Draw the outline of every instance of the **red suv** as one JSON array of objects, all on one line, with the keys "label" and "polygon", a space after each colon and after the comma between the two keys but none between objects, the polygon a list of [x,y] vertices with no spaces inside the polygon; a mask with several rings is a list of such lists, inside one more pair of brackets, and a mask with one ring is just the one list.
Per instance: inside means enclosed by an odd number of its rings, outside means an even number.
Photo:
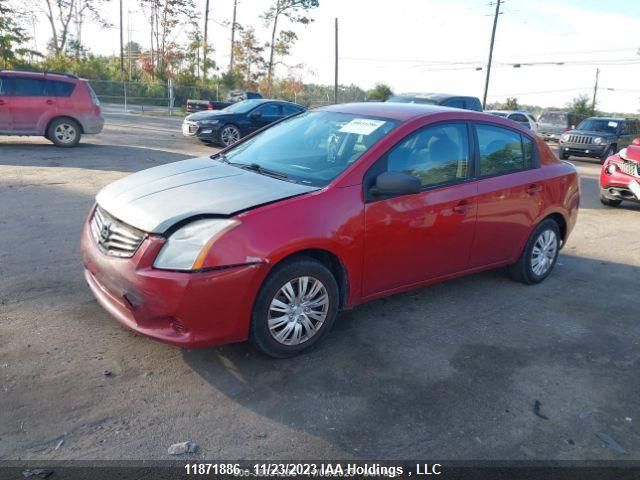
[{"label": "red suv", "polygon": [[580,187],[575,167],[557,159],[541,138],[510,120],[470,111],[415,104],[367,103],[328,106],[286,118],[210,157],[196,158],[141,171],[113,183],[100,192],[81,235],[86,279],[98,300],[118,321],[140,333],[172,344],[188,347],[216,345],[249,339],[262,351],[277,358],[293,355],[313,345],[328,332],[339,310],[395,293],[487,269],[508,266],[513,278],[532,285],[548,277],[577,220]]},{"label": "red suv", "polygon": [[101,113],[99,100],[87,81],[69,74],[61,73],[0,70],[0,135],[15,135],[44,136],[58,146],[65,147],[75,146],[79,141],[82,134],[96,134],[102,131],[104,120]]}]

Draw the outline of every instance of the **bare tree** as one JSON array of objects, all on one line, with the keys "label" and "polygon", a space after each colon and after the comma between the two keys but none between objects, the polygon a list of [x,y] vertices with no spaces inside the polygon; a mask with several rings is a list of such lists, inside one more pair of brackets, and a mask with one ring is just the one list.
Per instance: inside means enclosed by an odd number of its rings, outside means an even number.
[{"label": "bare tree", "polygon": [[99,9],[102,4],[110,0],[41,0],[40,8],[46,17],[50,26],[52,35],[50,44],[53,52],[58,55],[64,52],[70,40],[71,34],[71,22],[75,17],[78,37],[82,22],[83,17],[89,14],[92,18],[103,26],[109,26],[100,14]]},{"label": "bare tree", "polygon": [[307,15],[310,10],[319,6],[319,0],[274,0],[273,4],[262,16],[267,25],[271,25],[271,41],[269,45],[270,50],[269,59],[267,65],[267,95],[271,94],[272,85],[273,69],[275,62],[275,53],[288,54],[291,46],[297,39],[297,35],[292,31],[282,31],[278,37],[278,23],[281,17],[288,19],[291,23],[308,24],[314,20]]}]

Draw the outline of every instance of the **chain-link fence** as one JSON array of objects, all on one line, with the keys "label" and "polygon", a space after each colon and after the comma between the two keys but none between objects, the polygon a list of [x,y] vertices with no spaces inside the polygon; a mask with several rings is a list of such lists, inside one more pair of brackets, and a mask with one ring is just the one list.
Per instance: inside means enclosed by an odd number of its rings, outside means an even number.
[{"label": "chain-link fence", "polygon": [[[148,113],[184,114],[187,99],[225,101],[229,90],[221,85],[210,87],[176,84],[170,80],[166,82],[143,82],[99,80],[90,80],[91,85],[102,103],[113,111]],[[333,86],[305,85],[302,89],[293,92],[275,88],[272,97],[297,103],[307,107],[314,107],[333,103]],[[338,101],[341,103],[366,101],[365,92],[354,86],[339,86]]]}]

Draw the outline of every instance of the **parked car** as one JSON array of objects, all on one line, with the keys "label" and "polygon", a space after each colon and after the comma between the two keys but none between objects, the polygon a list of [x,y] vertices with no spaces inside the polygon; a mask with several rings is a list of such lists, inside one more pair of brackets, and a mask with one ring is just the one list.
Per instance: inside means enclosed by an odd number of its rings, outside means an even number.
[{"label": "parked car", "polygon": [[199,111],[208,110],[221,110],[231,105],[231,102],[225,102],[205,100],[201,100],[187,99],[186,106],[186,113],[194,113]]},{"label": "parked car", "polygon": [[600,159],[601,163],[619,150],[628,146],[634,138],[640,135],[640,122],[636,119],[615,118],[607,117],[591,117],[582,121],[576,129],[568,131],[560,137],[559,146],[559,151],[561,159],[568,159],[571,155],[596,158]]},{"label": "parked car", "polygon": [[183,122],[182,129],[183,135],[197,138],[206,143],[215,143],[224,146],[229,146],[249,134],[272,123],[294,114],[304,111],[304,107],[293,103],[275,100],[256,99],[247,100],[233,104],[223,110],[215,111],[204,111],[188,115]]},{"label": "parked car", "polygon": [[227,97],[226,101],[230,103],[234,103],[246,100],[253,99],[261,99],[264,97],[260,93],[256,92],[247,91],[239,90],[233,90],[235,91],[230,91]]},{"label": "parked car", "polygon": [[77,144],[83,134],[96,134],[102,131],[104,123],[98,98],[88,82],[73,75],[64,73],[0,70],[0,135],[44,136],[56,145],[62,147],[71,147]]},{"label": "parked car", "polygon": [[576,222],[579,202],[579,181],[575,166],[557,159],[543,140],[511,121],[474,112],[429,106],[388,103],[358,103],[327,106],[291,117],[212,156],[181,161],[138,172],[113,183],[100,192],[84,227],[81,242],[87,282],[100,303],[123,324],[144,335],[185,348],[249,340],[266,354],[279,358],[295,355],[317,343],[330,330],[339,309],[462,275],[509,265],[512,277],[526,284],[540,283],[549,275]]},{"label": "parked car", "polygon": [[609,206],[619,206],[622,201],[640,202],[640,138],[635,138],[631,145],[626,148],[621,150],[618,154],[610,156],[605,162],[602,168],[600,178],[600,199],[603,204]]},{"label": "parked car", "polygon": [[482,112],[482,105],[479,99],[475,97],[450,94],[434,93],[405,93],[393,96],[386,100],[386,102],[399,103],[410,103],[445,106],[453,108],[457,108]]},{"label": "parked car", "polygon": [[548,111],[542,113],[538,119],[538,134],[548,141],[559,141],[560,136],[567,131],[575,129],[578,124],[584,120],[586,116],[577,113],[557,111]]},{"label": "parked car", "polygon": [[494,115],[503,117],[516,122],[535,133],[539,132],[538,131],[538,125],[533,115],[529,112],[524,111],[504,110],[494,110],[490,111],[486,111],[486,113]]}]

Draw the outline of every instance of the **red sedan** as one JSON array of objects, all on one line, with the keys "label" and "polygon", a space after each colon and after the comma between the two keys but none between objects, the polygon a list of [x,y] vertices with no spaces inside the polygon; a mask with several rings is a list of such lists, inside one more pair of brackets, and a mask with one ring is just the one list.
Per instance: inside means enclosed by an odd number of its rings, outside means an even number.
[{"label": "red sedan", "polygon": [[600,177],[600,200],[604,205],[616,207],[620,205],[623,200],[640,203],[640,138],[636,138],[628,148],[622,150],[617,154],[610,156],[603,165]]},{"label": "red sedan", "polygon": [[248,340],[274,358],[294,355],[316,344],[330,329],[340,309],[352,307],[366,301],[467,274],[507,265],[514,279],[534,285],[551,273],[559,252],[576,223],[579,201],[579,183],[575,167],[556,158],[541,139],[510,121],[476,112],[413,104],[371,103],[329,106],[290,117],[213,156],[182,161],[138,172],[108,186],[99,193],[82,234],[82,246],[86,279],[100,304],[123,324],[144,335],[181,347],[209,346]]}]

